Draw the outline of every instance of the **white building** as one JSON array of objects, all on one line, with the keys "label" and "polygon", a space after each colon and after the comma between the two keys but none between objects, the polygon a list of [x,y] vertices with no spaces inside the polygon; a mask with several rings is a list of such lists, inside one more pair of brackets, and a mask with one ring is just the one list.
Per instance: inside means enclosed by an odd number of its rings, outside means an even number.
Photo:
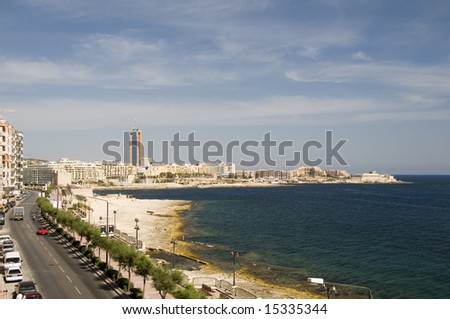
[{"label": "white building", "polygon": [[209,174],[217,176],[228,177],[230,174],[233,175],[236,173],[235,163],[224,163],[222,162],[217,164],[215,163],[207,163],[206,165],[208,169],[209,173]]},{"label": "white building", "polygon": [[0,185],[0,196],[3,196],[4,194],[13,190],[21,189],[23,186],[23,133],[17,130],[4,118],[0,116],[0,154],[2,160],[0,166],[1,173],[0,178],[1,178]]},{"label": "white building", "polygon": [[66,158],[62,158],[57,162],[49,162],[54,165],[54,168],[59,170],[63,169],[72,175],[72,183],[81,183],[92,182],[105,181],[105,176],[101,162],[84,162],[77,160],[70,160]]},{"label": "white building", "polygon": [[115,180],[120,182],[124,182],[128,181],[128,177],[136,175],[138,170],[136,166],[128,165],[122,162],[108,161],[103,161],[102,164],[103,172],[106,180]]},{"label": "white building", "polygon": [[362,174],[360,178],[361,178],[361,182],[366,183],[378,183],[395,182],[396,180],[394,177],[388,174],[379,174],[375,171],[370,171],[372,172]]}]

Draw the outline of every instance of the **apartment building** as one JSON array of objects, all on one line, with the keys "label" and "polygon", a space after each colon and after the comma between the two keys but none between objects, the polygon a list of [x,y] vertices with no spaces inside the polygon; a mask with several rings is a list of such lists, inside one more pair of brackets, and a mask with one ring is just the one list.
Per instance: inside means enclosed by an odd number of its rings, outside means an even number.
[{"label": "apartment building", "polygon": [[0,191],[0,196],[5,195],[14,190],[22,189],[23,185],[23,133],[15,129],[4,117],[0,116],[0,147],[1,161],[0,168],[1,172]]}]

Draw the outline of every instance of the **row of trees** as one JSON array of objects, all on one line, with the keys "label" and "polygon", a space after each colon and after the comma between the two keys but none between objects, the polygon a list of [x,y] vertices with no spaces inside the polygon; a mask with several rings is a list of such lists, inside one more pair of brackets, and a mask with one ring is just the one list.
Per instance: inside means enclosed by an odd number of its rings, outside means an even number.
[{"label": "row of trees", "polygon": [[[62,235],[71,241],[75,246],[79,246],[80,250],[93,261],[108,275],[117,281],[122,269],[126,270],[128,274],[126,291],[130,292],[132,288],[131,275],[133,271],[143,278],[143,287],[142,296],[144,295],[146,283],[151,278],[155,288],[159,293],[164,300],[169,292],[172,295],[176,298],[189,299],[202,299],[206,297],[191,285],[187,285],[183,286],[183,276],[181,272],[176,270],[165,269],[156,265],[152,259],[144,253],[137,251],[135,247],[119,240],[102,237],[99,228],[83,220],[79,217],[73,215],[70,211],[66,211],[54,208],[48,199],[42,197],[37,200],[43,217]],[[119,265],[119,270],[114,270],[99,258],[101,249],[106,251],[106,255],[115,260]],[[98,249],[98,257],[95,256],[94,250]],[[86,245],[82,245],[85,241]]]}]

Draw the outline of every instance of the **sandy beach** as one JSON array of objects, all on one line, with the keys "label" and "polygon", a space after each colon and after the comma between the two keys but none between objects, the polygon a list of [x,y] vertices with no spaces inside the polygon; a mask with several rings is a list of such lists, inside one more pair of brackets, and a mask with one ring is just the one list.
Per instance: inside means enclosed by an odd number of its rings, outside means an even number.
[{"label": "sandy beach", "polygon": [[108,200],[109,210],[109,225],[115,225],[117,229],[130,235],[135,237],[136,233],[135,227],[136,225],[135,220],[137,217],[139,228],[138,237],[144,244],[146,248],[169,250],[171,245],[170,243],[172,239],[178,239],[181,235],[179,229],[181,225],[178,215],[178,211],[190,209],[190,201],[165,200],[151,199],[147,200],[132,198],[122,195],[94,196],[102,200],[95,200],[92,189],[73,189],[74,195],[79,195],[86,196],[88,205],[93,209],[87,218],[87,220],[95,225],[106,224],[106,202],[103,200]]},{"label": "sandy beach", "polygon": [[[131,198],[121,194],[113,194],[106,196],[95,196],[98,200],[94,199],[92,188],[72,189],[74,195],[82,195],[87,198],[87,203],[93,210],[85,219],[96,225],[105,224],[106,218],[106,199],[109,206],[109,224],[116,225],[117,229],[135,237],[135,218],[139,219],[139,240],[142,240],[146,249],[157,249],[171,251],[173,239],[177,240],[176,250],[178,254],[198,258],[192,255],[189,249],[189,243],[183,241],[183,235],[180,229],[182,225],[179,215],[181,211],[190,209],[192,203],[188,201],[175,200],[141,199]],[[261,298],[268,299],[275,298],[279,299],[288,298],[317,298],[317,296],[307,292],[302,292],[292,289],[271,285],[245,274],[238,272],[236,279],[237,285]],[[206,264],[199,269],[188,271],[182,271],[191,279],[197,277],[210,277],[220,280],[226,280],[230,282],[232,274],[226,273],[211,264]],[[71,200],[76,202],[75,196]]]}]

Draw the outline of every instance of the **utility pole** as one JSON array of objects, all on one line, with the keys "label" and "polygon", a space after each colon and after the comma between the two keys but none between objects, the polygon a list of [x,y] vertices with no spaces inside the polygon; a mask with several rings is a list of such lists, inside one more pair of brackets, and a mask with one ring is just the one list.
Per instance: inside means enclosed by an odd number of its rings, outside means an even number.
[{"label": "utility pole", "polygon": [[232,251],[231,253],[233,260],[233,286],[237,285],[235,284],[236,274],[236,258],[239,257],[239,252],[235,251]]},{"label": "utility pole", "polygon": [[135,222],[136,224],[134,229],[136,230],[136,250],[140,249],[139,248],[138,235],[138,233],[140,229],[138,224],[139,220],[138,218],[135,218]]},{"label": "utility pole", "polygon": [[172,269],[176,268],[175,267],[175,261],[176,245],[177,244],[176,240],[172,239],[170,243],[173,245],[173,249],[172,254],[173,252],[172,259]]}]

